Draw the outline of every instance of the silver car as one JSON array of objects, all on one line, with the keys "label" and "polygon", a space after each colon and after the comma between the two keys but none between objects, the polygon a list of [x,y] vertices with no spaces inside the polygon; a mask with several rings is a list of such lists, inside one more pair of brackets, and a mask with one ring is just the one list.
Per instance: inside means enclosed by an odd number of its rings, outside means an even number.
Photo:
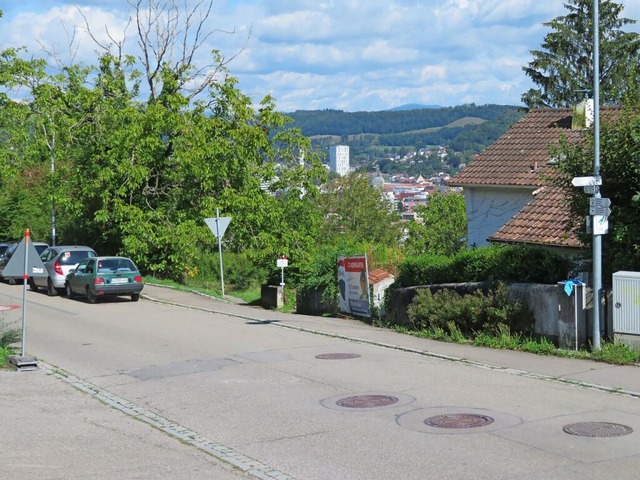
[{"label": "silver car", "polygon": [[41,288],[45,288],[48,295],[53,296],[64,293],[66,277],[70,271],[76,267],[79,262],[89,257],[96,257],[97,255],[93,249],[87,246],[57,246],[50,247],[43,251],[40,257],[46,269],[47,276],[29,278],[30,290],[37,291]]}]

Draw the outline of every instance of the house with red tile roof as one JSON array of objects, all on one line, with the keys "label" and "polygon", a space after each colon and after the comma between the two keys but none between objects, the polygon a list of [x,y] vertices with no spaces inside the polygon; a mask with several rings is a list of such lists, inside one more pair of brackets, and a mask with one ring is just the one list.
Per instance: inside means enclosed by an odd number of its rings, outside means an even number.
[{"label": "house with red tile roof", "polygon": [[569,229],[569,210],[563,190],[551,184],[550,180],[555,174],[555,165],[559,159],[553,157],[549,147],[559,143],[563,134],[569,142],[578,142],[582,137],[584,129],[572,127],[574,109],[565,108],[561,109],[536,109],[529,112],[468,166],[449,181],[449,185],[462,187],[465,197],[468,225],[468,246],[483,246],[490,242],[534,244],[576,253],[582,246],[579,240]]}]

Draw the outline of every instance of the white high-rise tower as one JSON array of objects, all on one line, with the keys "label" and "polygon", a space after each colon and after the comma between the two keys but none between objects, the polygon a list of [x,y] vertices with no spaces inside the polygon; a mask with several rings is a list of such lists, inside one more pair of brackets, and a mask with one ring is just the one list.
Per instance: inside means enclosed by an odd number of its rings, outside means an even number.
[{"label": "white high-rise tower", "polygon": [[342,176],[347,175],[349,171],[349,146],[343,145],[335,145],[330,147],[330,170],[336,172]]}]

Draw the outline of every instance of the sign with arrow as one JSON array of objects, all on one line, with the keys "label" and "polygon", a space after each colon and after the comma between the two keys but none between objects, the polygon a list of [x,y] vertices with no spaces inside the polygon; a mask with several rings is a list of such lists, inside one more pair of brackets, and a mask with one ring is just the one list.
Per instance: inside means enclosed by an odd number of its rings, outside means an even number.
[{"label": "sign with arrow", "polygon": [[571,182],[574,187],[580,187],[593,186],[598,185],[596,186],[602,185],[602,181],[601,177],[589,176],[583,177],[574,177]]}]

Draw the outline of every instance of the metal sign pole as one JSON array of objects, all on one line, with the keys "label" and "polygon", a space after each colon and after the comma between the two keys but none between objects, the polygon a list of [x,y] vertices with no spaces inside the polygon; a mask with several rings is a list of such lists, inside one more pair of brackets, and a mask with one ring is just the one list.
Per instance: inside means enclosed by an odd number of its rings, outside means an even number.
[{"label": "metal sign pole", "polygon": [[26,357],[26,313],[27,309],[26,294],[26,290],[28,275],[28,257],[30,238],[30,231],[28,228],[25,233],[25,251],[24,258],[23,281],[22,315],[22,327],[21,350],[21,357]]},{"label": "metal sign pole", "polygon": [[[593,0],[593,77],[594,99],[594,176],[600,179],[600,147],[599,136],[600,132],[599,105],[599,4],[599,0]],[[596,233],[596,229],[594,225],[593,234],[593,302],[594,306],[593,311],[593,329],[592,334],[593,348],[598,351],[601,347],[600,334],[602,290],[602,236]],[[596,185],[595,190],[594,198],[600,198],[600,187]]]},{"label": "metal sign pole", "polygon": [[221,239],[222,235],[220,234],[219,221],[220,223],[219,216],[219,210],[220,209],[216,208],[216,236],[218,241],[219,255],[220,269],[221,283],[221,287],[222,297],[225,297],[224,281],[223,268],[223,263],[222,250]]}]

